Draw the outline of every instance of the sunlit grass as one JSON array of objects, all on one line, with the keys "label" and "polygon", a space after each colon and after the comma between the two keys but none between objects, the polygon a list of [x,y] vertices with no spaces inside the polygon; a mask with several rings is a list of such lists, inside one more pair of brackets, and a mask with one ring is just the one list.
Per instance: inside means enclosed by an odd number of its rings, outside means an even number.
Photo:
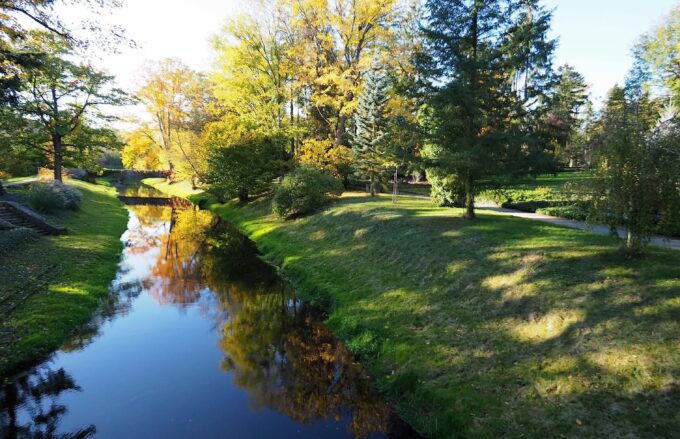
[{"label": "sunlit grass", "polygon": [[401,415],[429,437],[515,437],[610,437],[671,436],[680,430],[680,393],[678,387],[680,376],[680,253],[653,247],[644,259],[630,261],[619,255],[614,238],[481,211],[477,221],[462,221],[459,210],[438,208],[424,200],[402,199],[394,206],[388,197],[372,200],[361,194],[347,193],[336,203],[311,216],[284,223],[271,214],[267,200],[256,200],[245,207],[232,204],[211,206],[255,240],[267,259],[282,267],[283,274],[295,282],[304,298],[328,309],[328,324],[368,366],[376,385],[394,401]]},{"label": "sunlit grass", "polygon": [[[104,297],[115,274],[122,247],[120,239],[127,222],[127,212],[116,198],[116,191],[111,188],[70,180],[69,184],[76,186],[83,193],[83,204],[79,212],[64,212],[50,219],[68,227],[69,234],[53,237],[46,237],[19,247],[0,261],[0,266],[15,268],[11,271],[3,273],[0,288],[12,290],[21,287],[32,295],[9,316],[2,315],[2,330],[0,334],[0,377],[12,372],[39,359],[57,348],[76,328],[88,322]],[[33,273],[46,273],[46,277],[38,279]]]},{"label": "sunlit grass", "polygon": [[189,197],[193,195],[197,195],[203,193],[203,190],[199,189],[194,189],[189,181],[182,181],[170,183],[164,178],[147,178],[142,180],[142,183],[153,187],[169,195],[180,197]]}]

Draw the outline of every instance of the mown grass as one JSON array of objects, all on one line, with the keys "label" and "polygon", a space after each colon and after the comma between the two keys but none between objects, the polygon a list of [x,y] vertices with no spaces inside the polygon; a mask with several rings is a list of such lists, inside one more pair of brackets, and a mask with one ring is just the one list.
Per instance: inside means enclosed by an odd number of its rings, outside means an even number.
[{"label": "mown grass", "polygon": [[142,183],[155,188],[169,195],[188,198],[193,195],[197,195],[204,192],[200,189],[194,189],[189,181],[182,181],[170,183],[164,178],[147,178],[142,180]]},{"label": "mown grass", "polygon": [[328,309],[328,325],[366,363],[377,386],[394,402],[400,415],[427,437],[671,437],[680,430],[680,253],[650,247],[646,258],[629,261],[619,254],[613,238],[527,220],[480,212],[477,221],[462,221],[459,210],[433,207],[427,200],[402,200],[394,206],[387,196],[373,201],[361,194],[347,194],[337,203],[312,216],[283,223],[271,214],[268,200],[258,200],[244,206],[232,203],[210,207],[253,239],[268,260],[280,266],[284,275],[294,282],[303,298]]},{"label": "mown grass", "polygon": [[13,310],[5,306],[0,322],[0,379],[36,362],[56,349],[79,327],[89,321],[101,302],[107,296],[109,286],[115,275],[122,247],[120,236],[126,228],[128,213],[117,199],[114,189],[73,180],[68,183],[78,188],[83,194],[82,208],[76,212],[63,212],[48,219],[68,228],[69,234],[55,237],[41,237],[15,246],[0,256],[0,298],[10,298],[6,302],[20,302],[19,306]]}]

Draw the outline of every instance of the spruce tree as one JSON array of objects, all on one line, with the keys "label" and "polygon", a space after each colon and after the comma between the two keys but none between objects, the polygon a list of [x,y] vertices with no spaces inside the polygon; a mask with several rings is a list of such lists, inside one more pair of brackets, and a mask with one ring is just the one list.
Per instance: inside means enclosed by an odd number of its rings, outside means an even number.
[{"label": "spruce tree", "polygon": [[548,114],[547,121],[552,140],[555,146],[553,152],[555,157],[566,155],[570,168],[576,164],[578,145],[573,145],[573,138],[582,122],[580,118],[581,111],[588,101],[588,87],[583,76],[572,67],[567,64],[559,68],[556,75],[555,85],[548,99]]},{"label": "spruce tree", "polygon": [[358,177],[368,179],[371,196],[376,196],[377,187],[384,184],[390,160],[387,151],[387,129],[388,121],[386,115],[386,107],[389,99],[387,78],[381,71],[380,67],[374,62],[373,69],[366,75],[363,86],[363,90],[359,98],[358,107],[354,116],[355,133],[352,139],[352,147],[355,172]]},{"label": "spruce tree", "polygon": [[467,218],[474,218],[474,199],[480,180],[501,176],[520,174],[531,170],[530,159],[537,157],[533,148],[539,143],[532,142],[527,122],[531,112],[549,84],[554,43],[546,35],[550,25],[551,13],[540,6],[538,0],[429,0],[426,4],[427,14],[424,32],[426,39],[425,57],[418,63],[431,97],[422,119],[429,135],[429,144],[424,154],[432,170],[431,175],[439,175],[443,181],[454,181],[454,189],[464,197]]}]

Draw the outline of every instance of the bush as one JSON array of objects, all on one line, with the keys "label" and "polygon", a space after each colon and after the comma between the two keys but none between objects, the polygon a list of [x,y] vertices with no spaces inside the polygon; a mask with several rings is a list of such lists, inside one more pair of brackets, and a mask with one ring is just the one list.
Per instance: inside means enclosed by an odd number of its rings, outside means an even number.
[{"label": "bush", "polygon": [[69,210],[78,210],[82,201],[82,194],[76,189],[57,181],[47,183],[40,182],[31,184],[27,197],[29,202],[33,208],[41,212],[49,213],[58,210],[68,209]]},{"label": "bush", "polygon": [[551,216],[559,217],[573,220],[584,221],[588,218],[589,209],[580,204],[571,204],[573,205],[561,206],[557,206],[537,209],[535,213]]},{"label": "bush", "polygon": [[431,199],[436,205],[444,207],[462,207],[465,203],[465,194],[460,180],[454,175],[439,175],[438,170],[432,169],[428,171],[428,180],[431,184]]},{"label": "bush", "polygon": [[288,218],[307,213],[322,206],[328,201],[329,195],[340,195],[344,189],[340,180],[311,165],[306,165],[295,170],[284,178],[280,185],[276,188],[273,200],[273,212],[283,218]]}]

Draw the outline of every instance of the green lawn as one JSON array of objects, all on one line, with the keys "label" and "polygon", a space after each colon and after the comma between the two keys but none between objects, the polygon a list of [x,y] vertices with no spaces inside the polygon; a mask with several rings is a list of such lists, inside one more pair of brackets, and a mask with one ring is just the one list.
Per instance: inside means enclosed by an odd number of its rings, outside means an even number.
[{"label": "green lawn", "polygon": [[[0,270],[0,299],[4,299],[0,314],[0,378],[35,362],[59,347],[73,332],[89,321],[108,292],[108,288],[115,275],[122,247],[120,236],[126,228],[128,213],[117,199],[114,189],[71,180],[69,184],[76,186],[83,194],[83,205],[79,212],[65,212],[49,218],[54,222],[66,226],[70,233],[56,237],[45,237],[15,245],[5,241],[6,248],[0,254],[0,267],[12,267],[12,270]],[[22,303],[12,312],[7,302],[18,302]]]},{"label": "green lawn", "polygon": [[347,194],[338,202],[315,215],[288,222],[279,221],[270,212],[268,200],[259,200],[242,207],[234,203],[211,206],[216,212],[239,227],[257,243],[266,259],[278,265],[300,290],[302,297],[329,310],[328,326],[355,352],[360,354],[378,388],[394,402],[400,415],[427,437],[669,437],[680,431],[680,252],[651,248],[645,259],[629,261],[620,256],[613,238],[538,222],[480,212],[477,221],[459,220],[460,210],[434,207],[428,200],[403,200],[394,206],[387,196],[373,201],[360,194]]},{"label": "green lawn", "polygon": [[189,181],[182,181],[170,183],[164,178],[147,178],[142,180],[142,183],[155,188],[169,195],[188,198],[193,195],[197,195],[204,192],[200,189],[193,189]]}]

